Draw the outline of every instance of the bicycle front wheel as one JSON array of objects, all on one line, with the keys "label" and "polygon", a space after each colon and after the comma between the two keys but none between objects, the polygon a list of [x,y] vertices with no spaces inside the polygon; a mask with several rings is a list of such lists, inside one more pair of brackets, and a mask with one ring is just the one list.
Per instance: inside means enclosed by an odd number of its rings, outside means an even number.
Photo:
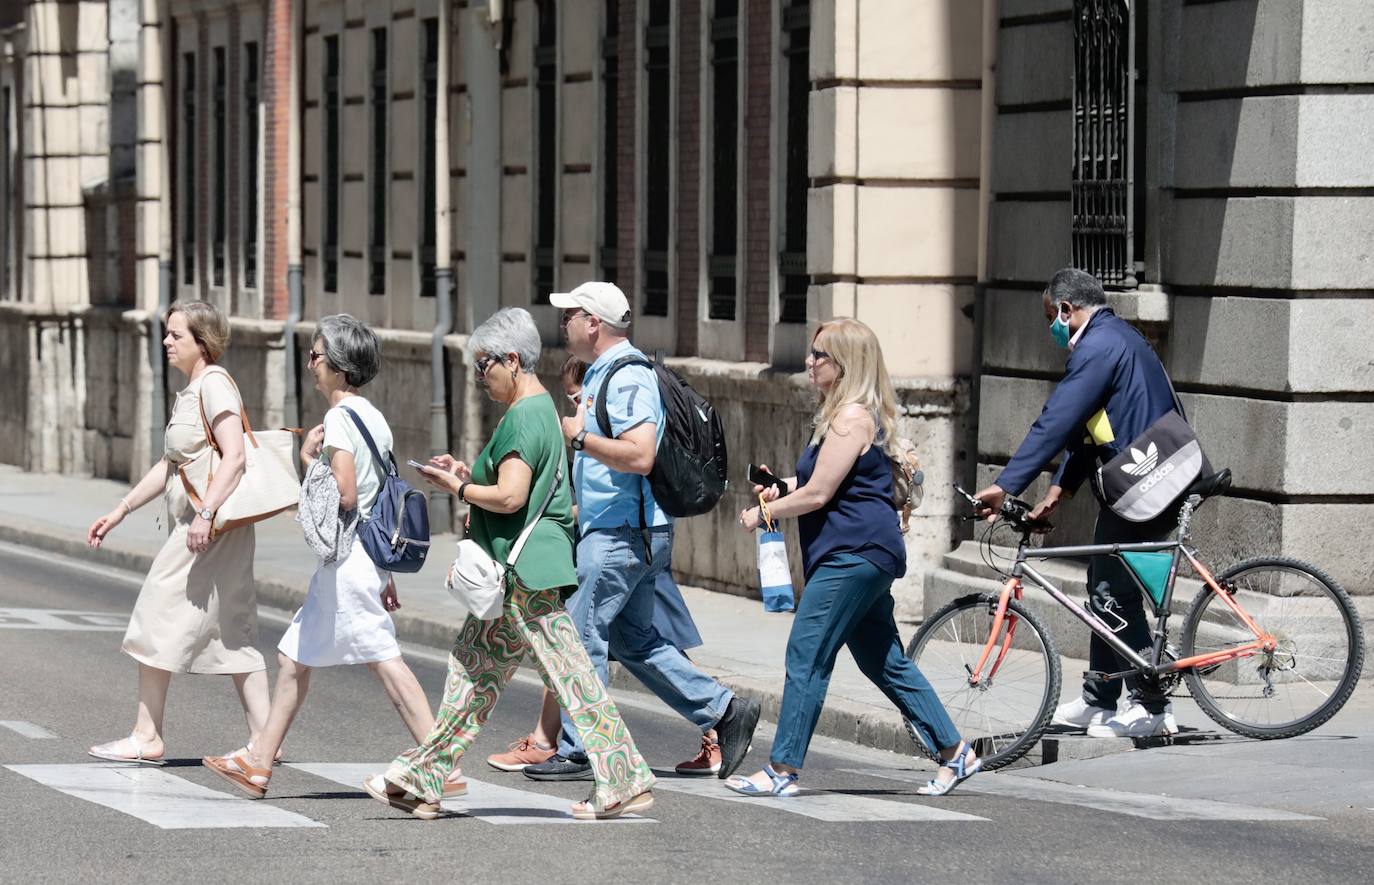
[{"label": "bicycle front wheel", "polygon": [[[975,685],[970,678],[991,632],[998,601],[996,596],[981,594],[959,598],[938,610],[918,631],[906,652],[930,683],[960,733],[982,759],[984,769],[996,769],[1015,761],[1032,748],[1047,728],[1060,692],[1060,658],[1052,637],[1034,615],[1013,599],[994,643],[994,648]],[[908,733],[929,758],[936,759],[938,748],[928,747],[911,721],[906,722]],[[1004,655],[998,656],[1009,633],[1012,639]]]},{"label": "bicycle front wheel", "polygon": [[[1333,717],[1349,698],[1359,679],[1365,654],[1361,621],[1347,592],[1331,578],[1310,564],[1287,558],[1260,558],[1243,561],[1215,578],[1262,632],[1273,636],[1277,644],[1272,652],[1257,651],[1222,663],[1185,671],[1185,679],[1200,708],[1217,723],[1239,734],[1260,739],[1286,738],[1306,733]],[[1205,586],[1186,614],[1181,637],[1183,657],[1227,651],[1254,641],[1255,635],[1217,593]]]}]

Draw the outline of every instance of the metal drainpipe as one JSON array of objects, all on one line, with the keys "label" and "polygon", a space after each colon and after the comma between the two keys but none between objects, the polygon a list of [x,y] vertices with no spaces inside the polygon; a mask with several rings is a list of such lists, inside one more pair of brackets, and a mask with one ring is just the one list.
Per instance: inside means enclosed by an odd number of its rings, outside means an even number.
[{"label": "metal drainpipe", "polygon": [[[449,164],[449,78],[450,0],[439,2],[435,111],[435,180],[425,184],[435,189],[435,290],[437,313],[431,345],[432,399],[430,408],[431,428],[431,455],[437,455],[448,451],[447,382],[445,367],[444,337],[451,331],[453,324],[451,249],[451,221]],[[437,515],[449,516],[451,503],[448,495],[431,492],[430,503],[431,523]]]},{"label": "metal drainpipe", "polygon": [[159,248],[158,304],[149,324],[149,355],[152,371],[152,388],[150,408],[150,421],[152,425],[152,453],[160,456],[164,449],[166,422],[166,359],[161,343],[164,334],[163,319],[171,304],[175,278],[173,219],[172,209],[171,104],[174,100],[171,83],[174,61],[171,49],[172,23],[167,0],[157,3],[159,52],[161,56],[162,94],[159,110],[161,115],[162,155],[160,165]]},{"label": "metal drainpipe", "polygon": [[979,456],[978,413],[980,408],[983,347],[989,267],[989,225],[992,196],[991,184],[996,116],[997,37],[1000,24],[998,0],[983,0],[982,71],[981,82],[978,275],[974,291],[973,336],[971,360],[970,401],[970,418],[966,446],[969,453],[967,472],[964,480],[970,490],[978,488],[977,472]]},{"label": "metal drainpipe", "polygon": [[300,176],[300,90],[299,63],[302,57],[303,33],[302,15],[299,4],[292,2],[288,142],[287,156],[288,193],[287,258],[288,311],[283,326],[283,347],[285,366],[285,387],[283,405],[283,421],[289,426],[301,425],[301,413],[298,396],[300,368],[295,331],[303,311],[303,273],[301,231],[302,214]]}]

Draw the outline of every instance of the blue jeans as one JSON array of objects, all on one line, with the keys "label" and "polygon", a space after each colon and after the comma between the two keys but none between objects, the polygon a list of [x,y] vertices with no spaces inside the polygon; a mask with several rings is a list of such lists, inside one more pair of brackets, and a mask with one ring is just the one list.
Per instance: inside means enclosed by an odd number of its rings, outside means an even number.
[{"label": "blue jeans", "polygon": [[801,769],[823,705],[840,646],[847,645],[860,669],[917,728],[928,747],[942,749],[958,745],[961,736],[928,681],[903,651],[894,617],[894,602],[889,590],[894,578],[857,554],[843,553],[825,557],[806,583],[789,638],[786,655],[786,678],[777,731],[771,751],[772,762]]},{"label": "blue jeans", "polygon": [[[731,691],[698,670],[675,645],[660,635],[653,623],[656,601],[655,583],[660,572],[668,566],[673,540],[672,526],[651,529],[652,562],[646,561],[642,534],[638,527],[623,526],[615,529],[593,529],[584,534],[577,547],[578,590],[565,604],[599,678],[608,685],[608,655],[612,653],[630,672],[673,710],[706,732],[721,719],[733,696]],[[559,755],[580,761],[586,755],[566,711],[558,745]]]}]

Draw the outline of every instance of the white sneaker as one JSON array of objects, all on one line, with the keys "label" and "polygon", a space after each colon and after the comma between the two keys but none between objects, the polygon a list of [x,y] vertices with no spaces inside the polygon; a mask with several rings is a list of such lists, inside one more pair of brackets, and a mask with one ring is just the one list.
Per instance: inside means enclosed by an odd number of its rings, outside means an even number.
[{"label": "white sneaker", "polygon": [[1151,714],[1139,703],[1132,703],[1125,710],[1101,723],[1090,725],[1087,730],[1088,737],[1109,738],[1118,737],[1143,738],[1172,735],[1179,732],[1170,704],[1163,713]]},{"label": "white sneaker", "polygon": [[1055,710],[1050,725],[1071,729],[1082,730],[1103,723],[1113,716],[1115,711],[1090,704],[1080,698],[1058,706]]}]

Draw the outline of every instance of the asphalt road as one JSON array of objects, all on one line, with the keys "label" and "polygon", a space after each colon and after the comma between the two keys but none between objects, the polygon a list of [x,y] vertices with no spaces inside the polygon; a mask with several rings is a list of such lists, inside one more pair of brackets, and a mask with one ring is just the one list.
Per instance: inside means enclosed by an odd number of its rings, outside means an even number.
[{"label": "asphalt road", "polygon": [[[476,811],[425,822],[385,809],[356,788],[321,775],[380,768],[410,741],[379,685],[364,667],[332,668],[315,674],[309,699],[285,746],[286,762],[339,769],[279,767],[266,802],[241,799],[198,763],[201,755],[241,744],[243,719],[227,677],[175,677],[167,715],[168,766],[158,769],[109,766],[85,756],[86,746],[125,734],[134,712],[136,670],[118,648],[139,578],[0,546],[0,835],[0,882],[385,882],[438,880],[521,882],[953,882],[1253,881],[1368,882],[1374,875],[1374,811],[1295,792],[1272,793],[1257,770],[1253,801],[1160,798],[1187,786],[1162,776],[1152,792],[1059,784],[1021,775],[979,775],[951,798],[929,801],[913,793],[929,771],[914,760],[831,741],[815,742],[803,782],[809,793],[795,800],[733,800],[717,780],[663,781],[648,821],[556,825],[562,805],[586,796],[586,783],[544,784],[489,769],[482,759],[527,731],[540,701],[534,674],[524,671],[506,693],[464,768],[479,784],[510,788]],[[666,770],[697,748],[694,729],[650,697],[619,692],[618,699],[635,738],[651,763]],[[444,680],[444,653],[410,648],[406,655],[432,700]],[[278,816],[296,826],[165,828],[218,819],[225,811]],[[1321,753],[1367,753],[1370,739],[1309,744],[1304,761],[1321,766]],[[268,612],[261,627],[261,649],[274,661],[283,615]],[[762,728],[745,771],[763,764],[771,732]],[[83,799],[59,789],[61,778],[93,790]],[[547,796],[558,800],[552,810],[529,810]]]}]

